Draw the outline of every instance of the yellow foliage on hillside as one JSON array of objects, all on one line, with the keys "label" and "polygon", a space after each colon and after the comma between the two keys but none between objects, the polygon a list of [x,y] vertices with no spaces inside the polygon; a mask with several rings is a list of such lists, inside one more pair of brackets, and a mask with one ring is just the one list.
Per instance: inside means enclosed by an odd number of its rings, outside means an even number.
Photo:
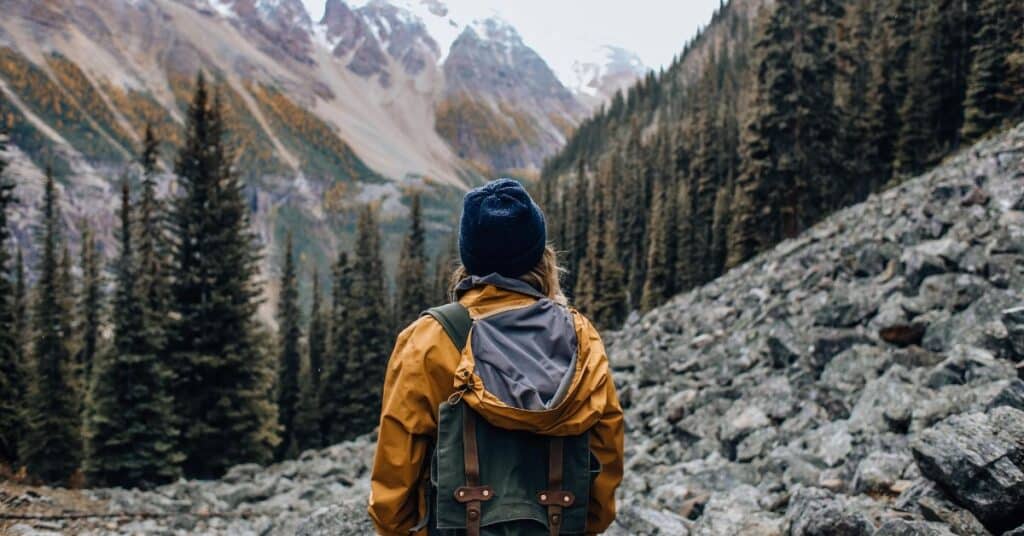
[{"label": "yellow foliage on hillside", "polygon": [[[229,134],[228,142],[234,154],[236,167],[245,175],[255,177],[288,172],[287,168],[280,159],[266,132],[251,114],[244,100],[231,85],[222,79],[207,77],[207,85],[212,95],[219,95],[223,108],[226,129]],[[168,73],[168,84],[181,110],[186,111],[192,99],[195,88],[195,78],[179,74]]]},{"label": "yellow foliage on hillside", "polygon": [[493,162],[505,159],[510,151],[521,151],[540,142],[540,134],[534,118],[509,103],[499,102],[496,110],[486,102],[474,98],[464,93],[449,98],[439,104],[435,112],[435,130],[456,149],[459,156],[470,161],[480,170],[488,170],[493,166]]},{"label": "yellow foliage on hillside", "polygon": [[87,156],[101,160],[119,160],[126,156],[95,130],[76,101],[72,100],[64,90],[41,69],[10,47],[0,47],[0,74],[13,92],[19,96],[32,111],[51,126],[80,151]]},{"label": "yellow foliage on hillside", "polygon": [[567,141],[572,135],[576,128],[574,124],[564,114],[557,112],[553,112],[548,115],[549,120],[559,131],[565,138]]},{"label": "yellow foliage on hillside", "polygon": [[369,169],[361,162],[333,128],[308,110],[297,104],[282,92],[260,84],[249,84],[248,89],[255,98],[264,114],[282,142],[297,153],[303,161],[303,167],[306,172],[324,179],[348,179],[353,180],[372,175]]},{"label": "yellow foliage on hillside", "polygon": [[106,82],[102,82],[103,91],[125,119],[129,122],[133,131],[141,137],[144,133],[147,124],[152,126],[156,138],[162,142],[175,146],[180,146],[182,139],[182,126],[174,120],[169,111],[153,98],[150,94],[116,87]]},{"label": "yellow foliage on hillside", "polygon": [[57,80],[77,103],[80,109],[87,115],[92,118],[99,127],[103,129],[123,147],[127,150],[132,150],[134,143],[132,137],[123,129],[113,113],[96,89],[77,65],[61,55],[55,53],[47,56],[46,60]]}]

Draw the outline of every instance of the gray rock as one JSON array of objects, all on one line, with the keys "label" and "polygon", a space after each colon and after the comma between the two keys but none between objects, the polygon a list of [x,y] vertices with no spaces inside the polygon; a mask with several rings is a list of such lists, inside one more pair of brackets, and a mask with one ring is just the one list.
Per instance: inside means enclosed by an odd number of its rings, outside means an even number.
[{"label": "gray rock", "polygon": [[616,517],[616,521],[606,534],[610,536],[618,535],[663,536],[673,536],[677,535],[684,536],[690,534],[688,522],[685,518],[667,511],[624,505]]},{"label": "gray rock", "polygon": [[1024,307],[1016,307],[1002,311],[1002,322],[1007,329],[1008,353],[1018,360],[1024,360]]},{"label": "gray rock", "polygon": [[1010,531],[1004,532],[1002,536],[1024,536],[1024,525],[1022,525]]},{"label": "gray rock", "polygon": [[991,534],[972,513],[944,499],[932,497],[923,497],[918,501],[918,505],[924,517],[930,521],[942,522],[948,525],[951,531],[959,536],[990,536]]},{"label": "gray rock", "polygon": [[237,483],[245,481],[250,481],[263,471],[263,467],[257,464],[242,464],[231,467],[221,480],[227,483]]},{"label": "gray rock", "polygon": [[361,501],[351,500],[342,504],[321,508],[312,513],[307,519],[299,525],[296,536],[332,536],[344,534],[375,534],[375,529],[366,513],[365,504]]},{"label": "gray rock", "polygon": [[991,530],[1001,531],[1016,527],[1024,517],[1024,412],[1005,406],[995,408],[986,414],[974,413],[953,416],[920,433],[912,443],[914,457],[923,475],[937,482],[960,504],[969,510]]},{"label": "gray rock", "polygon": [[741,485],[731,489],[726,493],[714,493],[705,508],[702,515],[690,534],[702,536],[713,536],[729,534],[754,534],[766,536],[782,536],[784,519],[780,516],[763,511],[760,502],[762,495],[756,488],[748,485]]},{"label": "gray rock", "polygon": [[852,296],[840,295],[834,297],[814,314],[815,324],[829,327],[846,328],[852,327],[860,324],[871,317],[878,310],[878,306],[862,296]]},{"label": "gray rock", "polygon": [[853,490],[858,493],[882,493],[889,492],[896,481],[900,480],[907,466],[913,461],[909,453],[897,452],[874,451],[859,462],[853,482]]},{"label": "gray rock", "polygon": [[924,521],[895,519],[885,522],[874,534],[874,536],[957,536],[945,525],[940,523]]},{"label": "gray rock", "polygon": [[865,514],[848,506],[843,499],[825,490],[818,488],[799,488],[792,496],[786,513],[789,529],[788,533],[792,536],[869,536],[874,533],[874,526]]}]

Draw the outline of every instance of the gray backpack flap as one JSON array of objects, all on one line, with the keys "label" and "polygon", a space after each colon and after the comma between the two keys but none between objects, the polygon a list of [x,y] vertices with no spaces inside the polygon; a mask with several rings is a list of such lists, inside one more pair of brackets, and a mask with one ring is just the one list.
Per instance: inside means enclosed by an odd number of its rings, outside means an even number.
[{"label": "gray backpack flap", "polygon": [[431,471],[435,534],[444,535],[491,536],[581,534],[585,532],[590,486],[600,467],[589,451],[589,434],[567,437],[552,437],[497,428],[473,412],[465,403],[459,401],[453,404],[446,402],[440,406],[438,432]]}]

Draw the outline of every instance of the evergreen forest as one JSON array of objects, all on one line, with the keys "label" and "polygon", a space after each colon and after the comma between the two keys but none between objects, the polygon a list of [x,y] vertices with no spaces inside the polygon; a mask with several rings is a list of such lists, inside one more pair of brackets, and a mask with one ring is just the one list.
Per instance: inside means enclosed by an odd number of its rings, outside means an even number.
[{"label": "evergreen forest", "polygon": [[1014,0],[780,0],[749,18],[733,2],[721,5],[707,31],[696,36],[667,70],[647,76],[579,126],[563,150],[546,162],[537,191],[553,224],[549,234],[563,256],[567,286],[575,304],[603,328],[617,328],[631,311],[647,311],[676,294],[705,283],[781,241],[795,236],[828,214],[930,168],[956,149],[1024,118],[1024,1]]},{"label": "evergreen forest", "polygon": [[[15,250],[7,218],[16,199],[15,182],[6,177],[0,185],[0,333],[0,475],[45,484],[149,488],[181,478],[218,478],[231,466],[246,462],[265,464],[370,432],[376,425],[385,364],[397,329],[446,293],[426,276],[429,268],[419,196],[413,195],[412,224],[405,240],[394,308],[384,273],[376,208],[368,205],[360,210],[355,248],[340,253],[330,274],[306,271],[294,252],[290,235],[280,270],[275,331],[257,316],[267,285],[257,269],[263,252],[252,228],[244,184],[233,170],[221,96],[199,75],[187,113],[185,133],[173,164],[178,193],[161,199],[160,141],[149,128],[135,163],[141,181],[122,181],[116,234],[119,247],[106,259],[88,225],[75,242],[64,236],[59,185],[48,172],[34,237],[38,261],[27,267],[21,248]],[[304,311],[298,289],[303,277],[312,285],[312,307]],[[433,261],[450,272],[450,251]]]}]

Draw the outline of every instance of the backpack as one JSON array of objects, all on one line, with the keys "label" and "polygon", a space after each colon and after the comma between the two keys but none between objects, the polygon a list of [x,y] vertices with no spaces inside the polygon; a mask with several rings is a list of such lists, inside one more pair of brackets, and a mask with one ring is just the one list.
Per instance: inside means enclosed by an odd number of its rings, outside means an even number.
[{"label": "backpack", "polygon": [[[584,534],[585,530],[591,483],[600,471],[600,465],[589,449],[589,433],[568,437],[543,436],[526,432],[501,429],[490,424],[461,401],[461,393],[457,393],[439,406],[437,438],[432,455],[427,490],[428,514],[412,532],[427,528],[430,536],[490,536]],[[465,307],[457,302],[428,310],[424,314],[437,319],[460,353],[468,342],[472,321]]]}]

